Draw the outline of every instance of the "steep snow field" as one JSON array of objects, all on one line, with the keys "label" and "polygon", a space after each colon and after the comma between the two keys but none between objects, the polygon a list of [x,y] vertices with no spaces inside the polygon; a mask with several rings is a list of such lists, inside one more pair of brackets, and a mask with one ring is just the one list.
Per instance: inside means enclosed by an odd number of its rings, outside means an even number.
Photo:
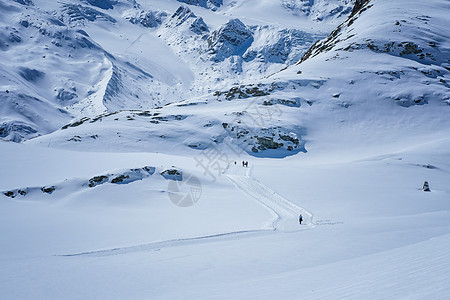
[{"label": "steep snow field", "polygon": [[[446,299],[450,293],[450,107],[449,75],[450,56],[447,1],[357,1],[354,10],[352,1],[193,1],[155,1],[138,4],[133,1],[0,1],[0,102],[0,171],[0,294],[2,299],[212,299]],[[310,46],[346,19],[328,37]],[[423,191],[425,180],[432,191]]]}]

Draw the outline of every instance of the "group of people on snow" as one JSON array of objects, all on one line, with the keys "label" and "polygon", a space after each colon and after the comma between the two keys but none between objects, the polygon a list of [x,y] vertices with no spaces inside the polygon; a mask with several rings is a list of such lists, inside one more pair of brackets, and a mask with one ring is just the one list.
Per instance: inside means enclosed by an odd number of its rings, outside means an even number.
[{"label": "group of people on snow", "polygon": [[[242,166],[244,167],[248,167],[248,163],[249,165],[248,161],[242,161]],[[234,164],[236,165],[237,163],[235,160]]]}]

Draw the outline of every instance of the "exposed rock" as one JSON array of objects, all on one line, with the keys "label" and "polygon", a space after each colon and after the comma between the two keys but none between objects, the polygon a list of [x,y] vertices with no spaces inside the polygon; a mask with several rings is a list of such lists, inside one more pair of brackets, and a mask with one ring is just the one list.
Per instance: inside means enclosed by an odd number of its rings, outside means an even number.
[{"label": "exposed rock", "polygon": [[61,128],[62,130],[66,129],[70,127],[76,127],[81,125],[85,122],[89,121],[91,119],[87,117],[83,117],[83,118],[79,120],[72,123],[66,125]]},{"label": "exposed rock", "polygon": [[355,4],[353,8],[352,12],[346,21],[341,24],[326,38],[322,40],[318,41],[313,45],[310,48],[303,56],[298,63],[300,63],[323,52],[326,52],[332,49],[339,40],[339,37],[343,30],[352,24],[356,19],[358,14],[360,14],[369,7],[370,0],[356,0]]},{"label": "exposed rock", "polygon": [[108,181],[108,176],[103,175],[101,176],[96,176],[90,179],[89,180],[89,187],[94,187],[98,185],[102,184]]},{"label": "exposed rock", "polygon": [[66,23],[76,25],[83,25],[87,21],[93,22],[97,20],[102,20],[114,23],[117,21],[114,18],[93,8],[85,6],[80,5],[68,4],[62,4],[62,13],[60,16],[60,20]]},{"label": "exposed rock", "polygon": [[282,99],[276,98],[278,99],[271,98],[273,99],[265,100],[264,100],[262,104],[265,106],[270,106],[274,105],[279,104],[291,107],[300,107],[301,105],[301,100],[300,98],[286,99]]},{"label": "exposed rock", "polygon": [[317,38],[308,33],[294,29],[284,29],[279,31],[273,32],[273,29],[267,26],[258,28],[254,30],[263,33],[267,32],[265,41],[259,41],[257,46],[252,45],[246,52],[242,58],[247,62],[256,59],[269,63],[290,64],[297,62],[301,57],[301,56]]},{"label": "exposed rock", "polygon": [[259,143],[258,149],[261,150],[272,149],[276,149],[280,148],[285,144],[281,143],[278,143],[273,140],[273,137],[257,137],[258,145]]},{"label": "exposed rock", "polygon": [[423,185],[423,191],[427,192],[431,192],[431,191],[428,181],[425,181]]},{"label": "exposed rock", "polygon": [[177,181],[182,181],[182,172],[176,169],[168,169],[161,172],[161,176],[162,176],[166,179]]},{"label": "exposed rock", "polygon": [[360,13],[371,0],[356,0],[352,11],[350,17],[354,16],[355,14]]},{"label": "exposed rock", "polygon": [[233,19],[211,33],[207,40],[208,48],[209,53],[212,55],[212,60],[219,62],[233,55],[242,56],[253,43],[254,39],[252,31],[238,19]]},{"label": "exposed rock", "polygon": [[318,22],[331,19],[331,18],[338,19],[345,17],[352,11],[352,5],[354,0],[340,0],[335,1],[323,0],[282,0],[282,6],[289,10],[295,15],[303,15],[308,16],[314,21],[318,21]]},{"label": "exposed rock", "polygon": [[213,95],[220,98],[222,95],[226,97],[224,98],[227,100],[239,99],[243,99],[251,97],[259,97],[269,95],[269,92],[264,89],[261,89],[259,85],[255,85],[251,84],[249,85],[245,85],[235,86],[231,88],[227,91],[216,91]]},{"label": "exposed rock", "polygon": [[125,180],[131,178],[127,175],[122,175],[124,174],[120,175],[116,177],[111,180],[111,183],[117,184],[118,183],[124,183]]},{"label": "exposed rock", "polygon": [[184,6],[180,6],[174,14],[170,18],[165,26],[171,28],[175,28],[183,26],[186,26],[189,30],[198,35],[210,32],[209,31],[208,27],[201,17],[197,17],[188,7]]},{"label": "exposed rock", "polygon": [[166,13],[162,11],[142,11],[134,12],[136,11],[131,11],[127,13],[126,13],[124,17],[132,23],[135,24],[139,24],[145,27],[150,28],[154,28],[160,26],[162,23],[163,19],[167,17],[167,13]]},{"label": "exposed rock", "polygon": [[53,186],[46,187],[45,186],[41,188],[41,191],[44,193],[51,194],[57,189],[55,188],[57,187]]},{"label": "exposed rock", "polygon": [[223,0],[177,0],[177,1],[191,5],[199,6],[213,10],[217,10],[222,4],[223,6]]}]

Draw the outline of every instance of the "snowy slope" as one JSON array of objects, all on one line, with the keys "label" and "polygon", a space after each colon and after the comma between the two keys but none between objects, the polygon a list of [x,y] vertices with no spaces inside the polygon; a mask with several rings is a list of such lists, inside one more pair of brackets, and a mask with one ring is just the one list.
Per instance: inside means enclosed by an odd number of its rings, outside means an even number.
[{"label": "snowy slope", "polygon": [[[383,124],[389,124],[393,130],[398,128],[401,137],[404,129],[414,130],[421,134],[446,134],[449,127],[448,114],[449,89],[448,84],[448,48],[446,42],[439,42],[443,35],[437,35],[445,22],[438,9],[429,11],[436,23],[425,24],[421,27],[403,25],[405,29],[398,31],[397,16],[394,9],[386,3],[366,5],[369,9],[357,12],[326,39],[318,43],[307,52],[300,63],[259,81],[255,84],[249,72],[243,72],[247,78],[243,84],[212,92],[211,94],[148,111],[124,112],[74,122],[51,135],[30,141],[34,144],[49,145],[87,150],[142,151],[181,151],[185,148],[200,150],[211,146],[223,147],[229,142],[255,156],[282,157],[308,151],[314,137],[310,133],[324,134],[326,139],[338,136],[327,134],[338,127],[356,131],[352,127],[379,127]],[[226,53],[239,52],[250,53],[258,42],[254,41],[248,50],[243,50],[254,37],[241,21],[235,20],[211,33],[208,39],[215,60],[224,61]],[[407,48],[412,44],[421,52],[408,54],[404,51],[380,51],[387,40]],[[382,145],[385,137],[389,144],[393,136],[384,133],[381,129],[373,135],[361,137],[373,146]],[[190,16],[183,23],[187,30],[198,20],[189,9],[178,12]],[[429,40],[413,40],[414,31],[431,32]],[[420,19],[419,8],[411,7],[410,19],[423,23]],[[241,38],[225,38],[234,34],[236,26],[241,28]],[[393,11],[392,15],[379,16],[385,10]],[[170,25],[164,29],[167,34],[173,32]],[[268,60],[270,55],[266,46],[264,54]],[[191,31],[192,38],[197,39],[198,34]],[[241,72],[239,66],[230,73]],[[122,126],[126,128],[127,134],[123,134]],[[382,36],[379,32],[392,32]],[[272,52],[281,53],[276,47]]]},{"label": "snowy slope", "polygon": [[[307,27],[296,29],[289,25],[280,24],[275,20],[282,14],[290,14],[280,3],[275,17],[268,20],[249,20],[249,24],[238,22],[252,37],[239,51],[230,51],[229,47],[220,46],[211,40],[233,39],[241,33],[236,26],[229,27],[227,33],[219,29],[238,17],[245,17],[244,8],[238,10],[231,2],[221,6],[219,1],[198,1],[183,3],[173,0],[139,4],[134,1],[85,1],[69,0],[61,2],[37,1],[2,1],[0,43],[2,63],[2,93],[1,136],[9,140],[20,141],[51,132],[63,125],[71,118],[88,117],[124,109],[147,109],[201,95],[250,77],[261,78],[297,61],[313,42],[322,37],[331,30],[330,25],[317,29]],[[47,124],[49,111],[60,115]],[[305,19],[292,14],[290,23]],[[38,105],[22,99],[38,99]],[[35,117],[30,117],[30,110],[34,110]],[[202,6],[216,9],[206,11]]]}]

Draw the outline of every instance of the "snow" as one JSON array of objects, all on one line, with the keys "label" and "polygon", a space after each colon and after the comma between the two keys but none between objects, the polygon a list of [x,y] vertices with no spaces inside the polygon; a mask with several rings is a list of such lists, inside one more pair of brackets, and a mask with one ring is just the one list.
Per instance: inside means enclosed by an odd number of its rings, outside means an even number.
[{"label": "snow", "polygon": [[[214,10],[194,5],[188,7],[194,13],[177,27],[171,17],[181,4],[176,0],[144,2],[135,7],[134,1],[104,1],[94,8],[117,21],[101,18],[68,24],[63,30],[72,43],[84,36],[90,46],[72,51],[51,44],[54,36],[40,35],[18,45],[10,41],[8,50],[0,49],[0,137],[0,287],[2,299],[228,299],[232,298],[293,299],[447,299],[450,268],[450,125],[447,11],[446,1],[369,1],[368,9],[347,20],[331,38],[323,40],[307,59],[298,64],[294,63],[317,37],[330,32],[343,18],[332,12],[335,6],[350,7],[349,1],[228,1]],[[15,26],[22,40],[40,29],[17,24],[28,11],[30,22],[57,34],[59,25],[49,25],[46,20],[61,13],[60,3],[37,0],[30,7],[0,0],[1,33],[10,34]],[[218,63],[213,61],[205,41],[230,20],[251,32],[254,40],[246,51]],[[129,22],[127,16],[149,10],[162,15],[161,25],[150,28]],[[203,19],[210,33],[190,29]],[[18,70],[37,70],[42,78],[29,78],[35,71],[21,76]],[[78,95],[72,99],[56,96],[63,90]],[[88,5],[89,1],[66,0],[70,4]],[[423,182],[429,181],[431,192],[422,191]],[[303,225],[298,224],[298,215],[303,214]],[[397,47],[383,48],[393,41]]]}]

